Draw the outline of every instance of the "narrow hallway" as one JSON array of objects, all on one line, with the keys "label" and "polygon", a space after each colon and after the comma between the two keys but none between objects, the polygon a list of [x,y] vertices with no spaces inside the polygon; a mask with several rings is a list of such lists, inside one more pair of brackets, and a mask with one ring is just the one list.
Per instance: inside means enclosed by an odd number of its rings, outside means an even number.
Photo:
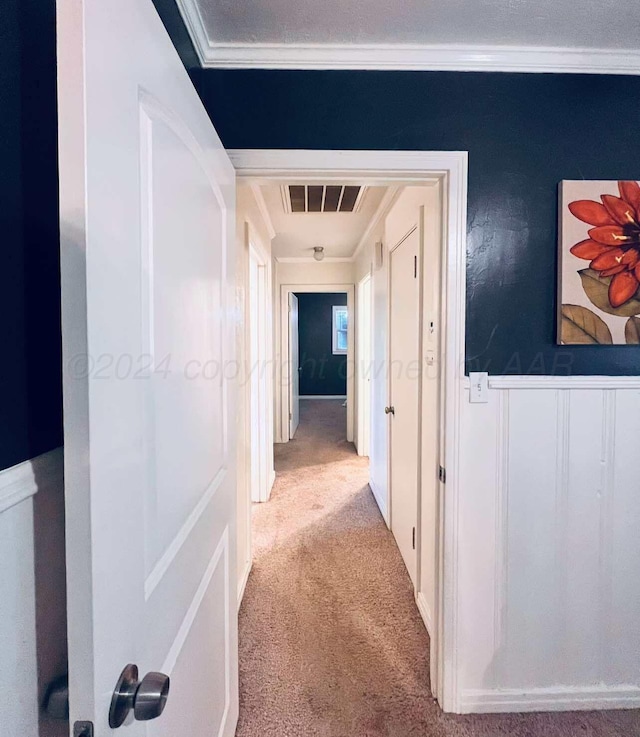
[{"label": "narrow hallway", "polygon": [[443,714],[430,695],[428,657],[429,639],[417,610],[410,581],[391,533],[386,527],[368,486],[368,461],[356,455],[353,445],[345,440],[346,411],[340,400],[302,400],[300,424],[293,442],[275,447],[277,477],[270,501],[255,508],[253,521],[254,563],[239,616],[240,714],[236,737],[526,737],[628,737],[640,735],[638,712],[618,711],[455,716]]},{"label": "narrow hallway", "polygon": [[416,712],[426,710],[431,697],[428,692],[428,636],[414,603],[410,581],[394,541],[381,516],[368,486],[368,460],[356,455],[353,445],[345,440],[346,411],[340,400],[302,400],[301,422],[293,442],[276,446],[276,480],[270,501],[254,511],[254,563],[240,614],[240,664],[241,698],[239,737],[386,735],[389,724],[395,725],[393,734],[408,733]]}]

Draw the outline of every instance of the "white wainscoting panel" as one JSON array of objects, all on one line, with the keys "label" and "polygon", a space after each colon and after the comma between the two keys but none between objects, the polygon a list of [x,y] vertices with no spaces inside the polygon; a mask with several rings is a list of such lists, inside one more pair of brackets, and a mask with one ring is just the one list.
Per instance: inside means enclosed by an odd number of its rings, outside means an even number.
[{"label": "white wainscoting panel", "polygon": [[632,379],[537,379],[493,380],[489,403],[469,405],[467,389],[463,398],[462,498],[460,524],[460,588],[459,711],[509,711],[546,709],[640,707],[640,480],[636,467],[640,429],[640,382]]},{"label": "white wainscoting panel", "polygon": [[[0,654],[0,735],[53,735],[54,731],[42,732],[43,722],[39,723],[39,703],[44,692],[44,682],[64,672],[66,633],[64,629],[64,611],[59,618],[58,605],[65,606],[55,595],[46,597],[52,586],[64,594],[64,573],[59,581],[59,565],[49,557],[56,554],[56,535],[60,528],[64,535],[63,518],[55,511],[63,507],[62,452],[58,449],[0,472]],[[34,496],[37,492],[44,496],[34,517]],[[46,529],[41,514],[42,509],[52,513]],[[62,632],[57,629],[62,618]],[[62,659],[57,656],[61,648],[63,652]]]}]

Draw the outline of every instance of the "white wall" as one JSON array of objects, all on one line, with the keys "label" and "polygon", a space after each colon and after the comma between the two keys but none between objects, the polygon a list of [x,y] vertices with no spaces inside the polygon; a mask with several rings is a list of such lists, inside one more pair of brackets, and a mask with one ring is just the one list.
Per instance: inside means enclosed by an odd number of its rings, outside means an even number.
[{"label": "white wall", "polygon": [[640,706],[640,534],[640,487],[635,462],[640,434],[640,379],[633,388],[624,388],[626,380],[588,378],[550,379],[506,378],[494,381],[488,405],[469,405],[467,391],[463,397],[462,488],[460,528],[459,677],[460,707],[464,711]]},{"label": "white wall", "polygon": [[[250,443],[251,432],[250,419],[250,374],[251,368],[249,364],[250,336],[249,267],[249,247],[248,234],[264,257],[268,271],[267,284],[271,285],[271,233],[261,213],[251,187],[245,184],[237,187],[236,250],[237,297],[236,302],[238,314],[237,327],[237,358],[240,376],[237,404],[237,465],[238,503],[237,514],[238,572],[238,597],[242,596],[251,566],[251,533],[250,470],[251,466]],[[268,476],[273,479],[273,454],[269,458]],[[267,356],[268,362],[273,357]]]},{"label": "white wall", "polygon": [[66,672],[66,616],[64,542],[64,496],[61,450],[56,450],[12,468],[0,472],[0,654],[0,732],[4,735],[37,735],[51,737],[68,733],[66,722],[52,723],[39,711],[46,688],[50,681]]}]

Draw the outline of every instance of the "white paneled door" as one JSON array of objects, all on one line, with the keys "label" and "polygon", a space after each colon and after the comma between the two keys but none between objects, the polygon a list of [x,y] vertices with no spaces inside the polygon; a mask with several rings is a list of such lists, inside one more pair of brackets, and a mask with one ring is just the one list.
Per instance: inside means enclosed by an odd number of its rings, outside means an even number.
[{"label": "white paneled door", "polygon": [[[234,235],[235,175],[231,165],[150,0],[64,0],[58,3],[58,61],[65,438],[70,697],[71,722],[92,722],[96,737],[106,737],[130,706],[135,706],[115,732],[134,737],[230,737],[234,732],[238,709],[235,541],[234,281],[231,239]],[[115,685],[127,664],[137,665],[139,690],[131,667],[117,709],[111,710]],[[160,675],[143,679],[151,671],[171,677],[164,713],[151,721],[141,721],[160,710],[166,683]]]},{"label": "white paneled door", "polygon": [[289,394],[290,398],[289,405],[290,409],[289,418],[289,423],[290,427],[289,434],[291,440],[294,436],[299,424],[299,407],[300,403],[299,390],[299,376],[300,372],[299,359],[299,333],[298,310],[298,299],[295,294],[289,293],[289,347],[290,381]]},{"label": "white paneled door", "polygon": [[415,225],[391,251],[390,258],[389,390],[390,404],[390,468],[391,528],[414,586],[417,581],[416,535],[418,504],[418,489],[420,386],[419,350],[420,296],[418,273],[418,262],[421,232]]}]

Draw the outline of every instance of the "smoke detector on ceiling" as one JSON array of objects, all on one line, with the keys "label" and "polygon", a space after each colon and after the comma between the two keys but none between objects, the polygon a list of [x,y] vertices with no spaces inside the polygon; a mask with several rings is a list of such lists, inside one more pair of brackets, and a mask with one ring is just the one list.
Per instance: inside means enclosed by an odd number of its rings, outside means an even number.
[{"label": "smoke detector on ceiling", "polygon": [[359,211],[367,187],[356,185],[286,185],[281,188],[283,203],[285,212],[294,214],[305,213],[355,213]]}]

